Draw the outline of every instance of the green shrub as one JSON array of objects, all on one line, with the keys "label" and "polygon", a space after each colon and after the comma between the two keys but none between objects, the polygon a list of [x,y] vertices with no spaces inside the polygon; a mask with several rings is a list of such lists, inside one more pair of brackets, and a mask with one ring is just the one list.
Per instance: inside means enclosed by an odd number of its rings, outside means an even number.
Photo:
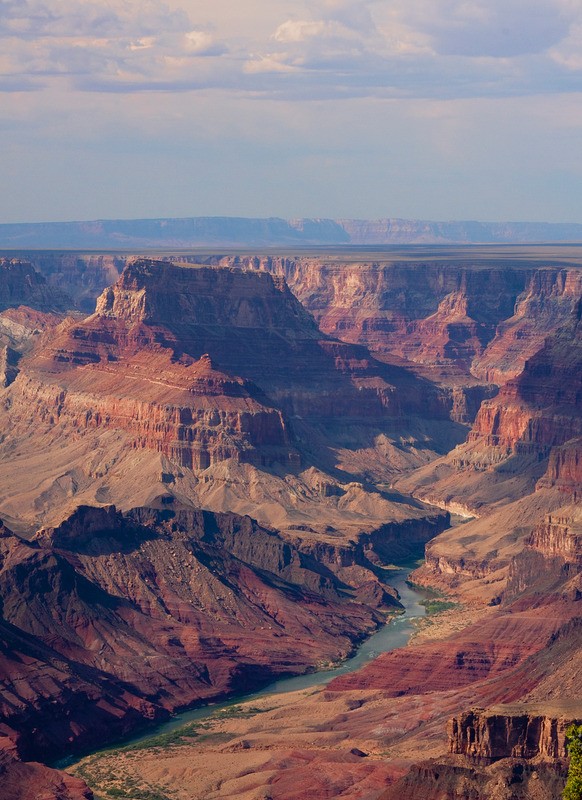
[{"label": "green shrub", "polygon": [[570,759],[570,763],[566,785],[563,794],[563,800],[582,800],[582,725],[572,725],[567,731],[567,748]]}]

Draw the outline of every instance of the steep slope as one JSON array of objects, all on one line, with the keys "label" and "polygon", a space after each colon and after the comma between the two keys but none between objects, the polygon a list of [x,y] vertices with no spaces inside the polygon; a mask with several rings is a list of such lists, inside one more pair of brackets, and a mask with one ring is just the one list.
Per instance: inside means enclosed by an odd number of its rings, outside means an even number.
[{"label": "steep slope", "polygon": [[0,258],[0,311],[21,306],[27,306],[43,312],[56,312],[65,311],[71,302],[61,290],[56,290],[50,286],[44,276],[33,267],[29,262],[15,259]]},{"label": "steep slope", "polygon": [[476,579],[464,582],[465,589],[483,591],[490,600],[502,592],[512,557],[521,551],[535,525],[542,523],[546,514],[553,514],[579,496],[579,440],[582,430],[582,331],[579,307],[533,357],[528,360],[522,373],[505,384],[496,398],[483,403],[466,444],[459,446],[447,456],[399,483],[400,488],[444,507],[462,507],[481,518],[464,525],[462,533],[449,534],[431,544],[427,554],[426,580],[459,581],[461,577]]},{"label": "steep slope", "polygon": [[318,663],[345,657],[355,642],[378,625],[382,617],[375,609],[357,602],[331,572],[250,519],[185,509],[135,509],[123,515],[111,506],[100,508],[82,507],[57,527],[41,529],[30,543],[2,528],[0,539],[0,571],[2,690],[1,714],[3,735],[15,744],[20,758],[46,760],[95,745],[193,702],[248,688],[281,674],[304,671]]},{"label": "steep slope", "polygon": [[[544,338],[565,322],[575,309],[582,288],[582,271],[577,264],[552,267],[526,256],[501,263],[499,258],[470,261],[467,253],[453,254],[450,259],[417,261],[410,258],[391,261],[361,261],[340,257],[276,257],[228,256],[215,260],[222,264],[254,269],[284,276],[292,290],[317,319],[322,330],[344,340],[364,344],[375,352],[390,354],[431,368],[432,374],[455,380],[473,375],[480,381],[500,384],[520,373],[524,364],[543,344]],[[559,255],[555,254],[553,260],[560,262]]]},{"label": "steep slope", "polygon": [[[6,390],[4,460],[6,471],[0,466],[5,514],[35,523],[53,514],[55,503],[110,501],[126,507],[168,493],[210,508],[250,513],[279,526],[314,526],[331,532],[344,520],[346,531],[370,530],[392,520],[421,519],[427,511],[362,485],[361,478],[385,476],[433,458],[464,437],[464,430],[448,420],[447,399],[429,382],[374,360],[366,349],[325,337],[280,278],[237,270],[204,268],[187,269],[144,259],[130,263],[117,283],[101,295],[95,314],[82,321],[68,319],[21,360],[21,372]],[[37,463],[39,441],[51,457]]]}]

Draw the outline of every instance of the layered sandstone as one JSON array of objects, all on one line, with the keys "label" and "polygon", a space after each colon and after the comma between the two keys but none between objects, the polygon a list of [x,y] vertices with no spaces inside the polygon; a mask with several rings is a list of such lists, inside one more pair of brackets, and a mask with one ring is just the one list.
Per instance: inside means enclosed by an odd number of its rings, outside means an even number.
[{"label": "layered sandstone", "polygon": [[447,727],[450,757],[428,761],[412,768],[409,774],[380,796],[381,800],[459,800],[470,797],[475,800],[552,800],[561,795],[565,783],[567,770],[566,732],[569,726],[582,718],[582,707],[569,703],[561,705],[543,705],[497,706],[487,709],[473,709],[450,719]]},{"label": "layered sandstone", "polygon": [[338,259],[251,257],[226,257],[219,262],[283,275],[294,293],[314,315],[324,331],[344,340],[364,344],[373,351],[395,354],[410,361],[432,365],[456,365],[466,372],[477,354],[481,354],[495,334],[496,326],[512,314],[517,297],[525,288],[529,272],[517,269],[478,269],[465,264],[445,264],[434,262],[393,263],[389,262],[342,263]]},{"label": "layered sandstone", "polygon": [[339,258],[239,257],[221,258],[220,263],[283,275],[293,291],[316,318],[324,331],[345,340],[364,344],[374,351],[396,355],[414,363],[458,369],[466,375],[470,370],[479,380],[501,384],[521,371],[526,360],[543,346],[544,338],[562,324],[574,311],[582,283],[582,271],[576,267],[546,267],[527,260],[511,262],[501,267],[493,261],[485,264],[473,263],[454,257],[449,263],[436,261],[355,262]]},{"label": "layered sandstone", "polygon": [[567,758],[566,733],[568,727],[582,720],[582,707],[565,706],[552,712],[551,708],[532,707],[526,704],[521,706],[500,706],[487,709],[473,709],[451,719],[448,726],[449,744],[450,753],[465,756],[474,761],[488,763],[505,758],[535,759],[554,761]]},{"label": "layered sandstone", "polygon": [[[164,493],[217,510],[233,509],[282,526],[313,525],[337,538],[336,530],[372,530],[391,520],[420,519],[427,513],[423,506],[411,507],[396,495],[394,503],[366,483],[427,461],[461,438],[459,427],[448,421],[447,397],[432,383],[405,370],[376,361],[366,349],[326,337],[279,277],[227,268],[181,268],[166,262],[138,259],[130,263],[117,283],[102,294],[95,313],[85,320],[66,318],[26,352],[19,362],[19,376],[11,375],[3,412],[9,434],[1,446],[11,460],[10,472],[3,476],[3,512],[36,524],[50,520],[56,502],[116,502],[126,508]],[[52,456],[37,465],[38,442]],[[15,469],[23,471],[23,479],[13,486]],[[125,463],[124,488],[118,479]]]},{"label": "layered sandstone", "polygon": [[278,674],[304,671],[318,662],[345,656],[360,637],[377,626],[381,618],[374,609],[352,600],[334,574],[249,518],[180,509],[136,509],[122,516],[114,507],[82,508],[59,526],[40,530],[32,543],[24,541],[4,527],[0,539],[0,593],[2,601],[3,683],[1,712],[4,727],[23,759],[46,759],[95,744],[188,704],[256,685]]},{"label": "layered sandstone", "polygon": [[569,563],[576,564],[582,567],[582,515],[578,506],[561,509],[556,513],[548,515],[545,521],[534,528],[530,542],[530,546],[548,556],[559,556]]},{"label": "layered sandstone", "polygon": [[70,301],[62,291],[51,288],[43,275],[35,269],[29,262],[15,259],[0,258],[0,311],[21,306],[28,306],[46,312],[65,311],[69,306]]},{"label": "layered sandstone", "polygon": [[[390,378],[407,391],[407,413],[423,410],[442,418],[446,413],[438,394],[401,370],[394,370],[374,362],[366,351],[323,337],[310,317],[280,279],[233,270],[201,268],[184,270],[163,262],[137,261],[128,267],[116,285],[103,293],[94,315],[82,323],[65,326],[47,348],[30,364],[48,380],[59,374],[56,384],[79,392],[104,384],[102,395],[107,395],[106,382],[123,382],[127,396],[151,397],[167,404],[172,391],[189,402],[175,409],[183,424],[188,425],[188,404],[198,416],[205,406],[216,412],[232,409],[235,416],[225,424],[234,435],[248,432],[251,445],[286,446],[288,439],[279,408],[293,416],[391,416],[403,414],[401,398]],[[224,430],[219,419],[202,427]],[[189,435],[177,433],[187,449]],[[139,382],[139,392],[131,391],[132,381]],[[221,401],[208,401],[213,396],[224,397]],[[229,456],[214,454],[219,460]],[[157,373],[152,381],[152,367]]]},{"label": "layered sandstone", "polygon": [[558,447],[554,447],[550,453],[548,464],[545,474],[539,480],[537,485],[539,489],[556,487],[567,496],[571,496],[574,503],[579,499],[582,483],[582,438],[575,438]]},{"label": "layered sandstone", "polygon": [[572,317],[576,315],[582,292],[582,269],[556,269],[546,268],[533,271],[524,290],[517,299],[513,315],[499,324],[494,338],[484,352],[473,361],[472,371],[477,377],[500,384],[518,376],[530,358],[543,347],[546,337],[551,335]]},{"label": "layered sandstone", "polygon": [[577,311],[547,339],[542,348],[526,362],[523,372],[506,383],[494,399],[485,401],[481,407],[466,443],[453,450],[445,459],[417,473],[408,481],[402,481],[401,486],[406,489],[414,484],[418,495],[441,502],[461,502],[478,514],[484,504],[506,505],[534,492],[537,484],[539,498],[530,502],[532,508],[536,506],[547,512],[564,503],[564,494],[569,495],[577,491],[577,442],[582,431],[582,341],[579,317]]},{"label": "layered sandstone", "polygon": [[483,404],[469,438],[469,442],[478,442],[486,447],[490,446],[506,452],[548,454],[550,448],[561,445],[582,433],[582,327],[576,313],[544,343],[543,347],[526,363],[523,372],[504,386],[496,398]]}]

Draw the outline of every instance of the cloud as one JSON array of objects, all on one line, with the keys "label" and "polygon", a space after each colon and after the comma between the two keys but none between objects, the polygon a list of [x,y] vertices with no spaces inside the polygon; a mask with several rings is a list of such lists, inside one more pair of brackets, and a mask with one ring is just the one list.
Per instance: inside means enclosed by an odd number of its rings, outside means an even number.
[{"label": "cloud", "polygon": [[36,82],[38,88],[46,84],[42,79],[58,76],[69,78],[80,87],[91,88],[92,84],[101,88],[118,83],[127,87],[158,84],[171,88],[172,81],[184,82],[196,72],[195,64],[199,59],[222,56],[227,49],[208,29],[198,28],[183,10],[173,10],[157,0],[98,3],[91,0],[56,0],[50,4],[37,0],[0,0],[0,37],[5,58],[0,59],[0,82],[20,79]]},{"label": "cloud", "polygon": [[561,91],[578,91],[579,87],[572,73],[580,62],[580,31],[582,27],[582,0],[382,0],[314,0],[305,14],[286,19],[274,30],[269,45],[253,57],[253,64],[269,63],[283,73],[285,66],[295,71],[296,87],[301,75],[310,81],[308,96],[444,97],[502,96]]},{"label": "cloud", "polygon": [[554,0],[452,0],[404,0],[396,6],[396,12],[401,20],[415,29],[431,35],[436,52],[445,55],[456,55],[474,57],[488,56],[502,58],[542,52],[568,35],[570,25],[580,14],[580,3]]},{"label": "cloud", "polygon": [[[310,0],[250,0],[235,24],[229,23],[229,0],[216,0],[218,10],[198,0],[0,0],[0,90],[46,88],[58,80],[82,91],[115,92],[224,90],[268,98],[294,100],[359,96],[382,97],[440,97],[503,96],[579,90],[577,72],[582,66],[582,0]],[[274,23],[268,31],[265,20]]]}]

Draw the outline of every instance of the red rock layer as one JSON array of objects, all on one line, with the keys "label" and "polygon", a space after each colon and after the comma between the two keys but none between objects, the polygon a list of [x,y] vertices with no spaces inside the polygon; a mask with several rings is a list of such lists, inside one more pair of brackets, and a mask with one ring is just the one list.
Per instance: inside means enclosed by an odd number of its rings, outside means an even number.
[{"label": "red rock layer", "polygon": [[535,549],[547,556],[558,556],[570,563],[579,565],[582,569],[582,519],[577,519],[563,511],[562,513],[555,513],[547,516],[545,521],[534,528],[529,544]]},{"label": "red rock layer", "polygon": [[431,760],[414,767],[406,777],[399,781],[379,796],[379,800],[471,800],[554,800],[561,796],[566,781],[567,769],[566,763],[530,764],[511,759],[507,759],[481,769],[466,763],[464,759],[450,757],[446,759]]},{"label": "red rock layer", "polygon": [[501,707],[490,710],[480,709],[473,709],[451,719],[448,726],[449,748],[452,754],[462,755],[480,762],[491,762],[506,758],[532,759],[538,757],[548,760],[567,759],[566,732],[570,725],[579,723],[575,710],[570,708],[570,714],[555,716],[524,705],[515,707]]},{"label": "red rock layer", "polygon": [[342,263],[335,260],[256,257],[228,257],[220,262],[283,275],[298,298],[314,315],[324,331],[347,341],[364,344],[374,351],[392,353],[412,361],[429,364],[456,364],[466,370],[494,336],[497,324],[512,314],[517,295],[524,290],[529,273],[523,270],[494,268],[476,269],[470,265],[449,265],[437,263]]},{"label": "red rock layer", "polygon": [[529,359],[542,348],[546,337],[552,334],[575,314],[582,294],[582,269],[554,269],[546,268],[533,272],[523,293],[517,298],[514,315],[499,324],[496,335],[484,353],[476,358],[472,365],[472,372],[479,378],[499,384],[516,377],[521,373]]},{"label": "red rock layer", "polygon": [[576,313],[571,320],[547,340],[542,349],[527,362],[523,372],[504,386],[496,398],[485,402],[481,408],[469,437],[469,442],[497,448],[507,453],[548,455],[550,448],[562,445],[569,440],[582,435],[582,326]]},{"label": "red rock layer", "polygon": [[[502,266],[456,262],[342,262],[340,258],[239,256],[207,257],[207,262],[267,272],[284,277],[294,293],[314,315],[324,331],[343,340],[363,344],[378,352],[390,353],[419,364],[446,367],[457,382],[470,371],[481,380],[501,384],[521,371],[527,359],[540,349],[546,336],[552,332],[567,318],[580,294],[582,271],[574,267],[539,267],[535,262],[507,263]],[[99,255],[50,256],[39,254],[34,259],[53,286],[70,288],[82,310],[92,310],[92,301],[104,288],[117,280],[127,261],[126,257]]]},{"label": "red rock layer", "polygon": [[225,257],[219,262],[284,275],[292,290],[318,320],[322,330],[344,340],[364,344],[373,351],[392,354],[413,362],[448,369],[449,377],[458,383],[470,372],[481,381],[502,384],[522,371],[525,361],[542,347],[546,336],[556,330],[571,315],[582,292],[582,272],[579,268],[539,267],[535,265],[478,266],[468,263],[395,262],[341,263],[340,259],[249,257]]},{"label": "red rock layer", "polygon": [[366,350],[324,337],[281,278],[226,269],[176,267],[168,263],[139,260],[129,265],[115,286],[103,292],[94,315],[83,322],[66,321],[22,365],[23,373],[13,387],[11,414],[17,424],[24,424],[33,408],[38,419],[49,424],[64,423],[74,432],[93,427],[121,429],[131,434],[133,447],[157,450],[184,467],[201,469],[230,458],[267,466],[277,462],[297,466],[299,458],[288,431],[287,416],[326,419],[348,418],[365,422],[421,413],[443,419],[447,414],[447,401],[428,382],[414,378],[407,371],[375,362]]},{"label": "red rock layer", "polygon": [[182,509],[137,509],[122,516],[112,507],[83,507],[58,527],[40,530],[31,544],[3,529],[0,538],[0,594],[4,616],[0,627],[2,688],[0,710],[4,732],[17,743],[20,757],[44,760],[112,738],[145,721],[200,700],[248,688],[278,674],[302,671],[319,661],[345,656],[358,638],[376,627],[381,617],[371,608],[346,598],[342,585],[327,569],[248,518]]},{"label": "red rock layer", "polygon": [[573,609],[566,605],[497,616],[490,620],[468,628],[446,640],[396,651],[379,656],[375,661],[358,672],[335,679],[328,687],[330,691],[352,691],[362,689],[379,689],[388,696],[415,695],[460,688],[498,675],[515,666],[542,647],[552,633],[556,631],[562,622],[573,614]]},{"label": "red rock layer", "polygon": [[24,763],[19,760],[9,739],[0,736],[0,799],[5,800],[30,800],[34,798],[38,800],[93,800],[93,793],[82,779],[74,777],[58,770],[48,768],[42,764],[33,762]]},{"label": "red rock layer", "polygon": [[553,448],[550,454],[548,465],[545,475],[539,480],[537,485],[539,489],[554,487],[558,488],[575,502],[580,498],[582,490],[582,438],[577,438],[569,441],[562,446]]}]

